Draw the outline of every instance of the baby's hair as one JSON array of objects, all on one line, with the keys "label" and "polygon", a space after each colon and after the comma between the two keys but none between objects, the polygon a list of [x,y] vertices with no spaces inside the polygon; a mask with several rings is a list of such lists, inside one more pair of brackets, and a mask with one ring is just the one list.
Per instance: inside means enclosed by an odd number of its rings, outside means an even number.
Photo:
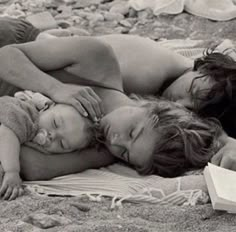
[{"label": "baby's hair", "polygon": [[[221,145],[218,138],[222,135],[223,132],[221,127],[217,120],[209,119],[201,119],[194,113],[188,110],[179,104],[172,102],[158,99],[152,100],[148,99],[142,106],[147,108],[149,112],[149,117],[154,119],[154,123],[153,127],[157,134],[157,140],[149,164],[142,167],[136,167],[137,171],[143,174],[155,174],[167,177],[173,177],[181,174],[190,168],[201,168],[205,166]],[[159,120],[156,120],[157,116]]]},{"label": "baby's hair", "polygon": [[228,55],[231,51],[235,53],[235,49],[228,49],[221,53],[212,48],[213,49],[207,49],[202,57],[195,60],[194,65],[194,71],[198,71],[201,75],[194,79],[192,85],[196,79],[208,76],[212,79],[213,85],[210,89],[200,90],[193,94],[192,95],[195,105],[196,112],[201,115],[205,117],[215,117],[219,119],[227,133],[232,136],[236,137],[236,127],[235,123],[236,113],[236,61],[232,57]]}]

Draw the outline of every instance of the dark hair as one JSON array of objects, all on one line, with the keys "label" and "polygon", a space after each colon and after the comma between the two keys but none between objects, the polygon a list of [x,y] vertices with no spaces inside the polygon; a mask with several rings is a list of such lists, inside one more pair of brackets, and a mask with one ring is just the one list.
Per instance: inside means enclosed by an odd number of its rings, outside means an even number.
[{"label": "dark hair", "polygon": [[157,116],[159,120],[155,120],[153,127],[158,135],[152,158],[147,166],[143,167],[137,167],[136,169],[142,174],[155,174],[167,177],[173,177],[181,174],[188,169],[193,167],[200,168],[205,166],[221,145],[218,139],[223,132],[221,127],[217,120],[211,119],[202,119],[192,112],[188,110],[181,105],[180,104],[164,100],[148,100],[144,107],[146,107],[150,110],[149,117]]},{"label": "dark hair", "polygon": [[211,78],[214,84],[210,89],[200,90],[193,94],[192,95],[195,104],[195,108],[196,112],[202,116],[207,117],[215,117],[219,119],[223,127],[227,133],[231,136],[236,137],[236,71],[236,61],[227,54],[231,52],[236,52],[232,49],[228,49],[221,53],[212,48],[205,51],[203,57],[196,59],[194,63],[194,71],[198,71],[201,75],[197,77],[193,80],[207,76]]}]

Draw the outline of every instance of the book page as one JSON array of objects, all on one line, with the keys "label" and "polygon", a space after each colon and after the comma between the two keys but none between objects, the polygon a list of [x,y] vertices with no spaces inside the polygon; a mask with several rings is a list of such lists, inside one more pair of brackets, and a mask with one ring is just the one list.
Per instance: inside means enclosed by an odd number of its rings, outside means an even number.
[{"label": "book page", "polygon": [[219,197],[232,202],[236,202],[236,172],[214,165],[210,163],[208,163],[209,172],[211,176],[215,189],[216,192],[218,196]]}]

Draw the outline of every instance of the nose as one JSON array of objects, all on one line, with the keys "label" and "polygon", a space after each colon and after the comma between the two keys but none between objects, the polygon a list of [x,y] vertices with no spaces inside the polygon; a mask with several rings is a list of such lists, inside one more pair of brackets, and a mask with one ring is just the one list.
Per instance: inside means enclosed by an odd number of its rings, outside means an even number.
[{"label": "nose", "polygon": [[48,132],[48,138],[50,141],[51,142],[55,140],[57,136],[57,135],[56,131],[52,130]]}]

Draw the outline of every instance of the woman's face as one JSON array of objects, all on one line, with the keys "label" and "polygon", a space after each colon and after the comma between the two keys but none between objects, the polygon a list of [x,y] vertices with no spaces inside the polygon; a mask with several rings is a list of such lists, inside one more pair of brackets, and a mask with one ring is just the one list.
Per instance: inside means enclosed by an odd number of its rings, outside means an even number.
[{"label": "woman's face", "polygon": [[[207,94],[209,89],[212,88],[213,84],[215,83],[211,78],[207,76],[199,78],[195,78],[203,75],[196,71],[188,70],[176,80],[163,92],[162,96],[170,100],[178,102],[188,108],[193,109],[194,105],[194,100],[192,96],[193,95],[194,95],[199,91],[203,92],[204,90],[205,94]],[[190,89],[191,87],[191,91],[190,93]],[[205,96],[200,96],[203,97]]]},{"label": "woman's face", "polygon": [[39,129],[45,129],[48,133],[45,144],[42,145],[44,149],[50,152],[56,153],[60,153],[69,152],[77,149],[81,149],[88,145],[90,137],[88,128],[90,124],[89,120],[81,116],[72,106],[61,104],[57,104],[52,106],[48,109],[40,113],[39,122]]},{"label": "woman's face", "polygon": [[147,110],[143,107],[126,106],[117,109],[113,111],[101,119],[100,125],[106,139],[106,143],[105,143],[107,147],[113,155],[137,167],[142,167],[149,163],[156,141],[157,136],[154,130],[153,131],[151,120],[147,116]]}]

